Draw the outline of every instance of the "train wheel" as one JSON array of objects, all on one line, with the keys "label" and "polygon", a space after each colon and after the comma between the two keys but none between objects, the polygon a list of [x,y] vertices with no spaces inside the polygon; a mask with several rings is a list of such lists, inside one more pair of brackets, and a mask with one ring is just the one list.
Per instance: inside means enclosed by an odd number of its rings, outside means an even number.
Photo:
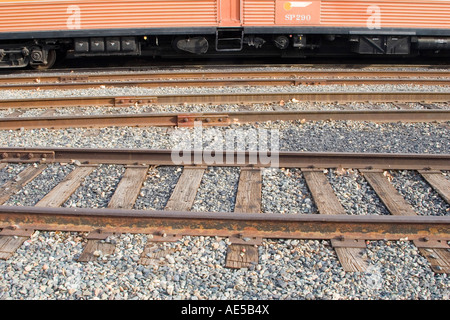
[{"label": "train wheel", "polygon": [[31,68],[37,70],[45,70],[50,68],[55,64],[57,56],[57,54],[55,50],[49,50],[48,53],[47,59],[47,63],[45,64],[34,65],[30,65]]}]

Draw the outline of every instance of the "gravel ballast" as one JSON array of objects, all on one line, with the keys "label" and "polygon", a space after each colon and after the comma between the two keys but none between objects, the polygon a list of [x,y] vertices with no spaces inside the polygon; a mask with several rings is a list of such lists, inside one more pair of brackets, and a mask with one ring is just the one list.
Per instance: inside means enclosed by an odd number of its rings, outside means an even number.
[{"label": "gravel ballast", "polygon": [[152,88],[130,87],[120,87],[116,88],[110,87],[103,87],[84,89],[58,90],[54,89],[44,90],[4,90],[0,91],[0,99],[28,99],[51,98],[74,97],[90,97],[113,96],[146,96],[179,94],[206,94],[243,93],[250,93],[254,94],[261,93],[291,93],[314,92],[414,92],[448,92],[448,86],[418,85],[407,84],[397,85],[387,85],[324,85],[278,86],[244,86],[200,87],[168,87]]},{"label": "gravel ballast", "polygon": [[[87,116],[104,115],[127,115],[145,113],[182,113],[191,112],[195,113],[220,112],[233,112],[280,111],[281,109],[291,111],[332,111],[355,110],[399,110],[403,109],[399,105],[392,103],[371,103],[367,102],[341,103],[305,102],[292,100],[274,103],[246,104],[223,104],[219,105],[211,104],[205,104],[155,105],[136,105],[124,107],[103,107],[99,106],[85,107],[62,107],[53,109],[53,116],[57,117],[81,115]],[[20,117],[28,117],[49,116],[44,114],[46,110],[42,108],[33,108],[25,110],[11,108],[0,110],[0,118],[10,117],[14,112],[21,112]],[[420,110],[425,110],[427,109],[423,104],[417,103],[406,103],[407,109]],[[450,109],[450,104],[444,103],[433,103],[432,105],[440,109]]]},{"label": "gravel ballast", "polygon": [[137,263],[146,241],[146,236],[125,234],[116,239],[116,254],[98,257],[98,261],[79,263],[74,260],[80,255],[85,241],[79,233],[36,232],[8,261],[0,261],[0,299],[165,299],[187,299],[192,300],[207,299],[248,300],[309,299],[449,299],[448,282],[448,276],[434,274],[430,269],[426,260],[410,242],[369,242],[366,253],[370,264],[367,272],[345,273],[328,241],[286,240],[266,240],[259,248],[260,259],[259,264],[249,269],[232,270],[222,267],[226,256],[227,239],[212,237],[183,237],[179,242],[163,244],[165,248],[174,248],[173,253],[162,259],[160,265],[146,266]]},{"label": "gravel ballast", "polygon": [[[228,130],[234,130],[242,135],[253,134],[259,129],[264,130],[276,130],[279,134],[280,151],[342,152],[385,153],[450,153],[450,142],[444,137],[448,137],[448,128],[441,124],[431,123],[398,123],[378,124],[370,122],[342,121],[324,121],[303,123],[299,121],[276,121],[252,124],[236,125],[229,127],[203,128],[202,140],[204,148],[212,148],[226,145],[220,138],[226,139]],[[176,147],[177,143],[173,138],[180,132],[187,132],[189,137],[193,137],[193,129],[179,129],[155,127],[149,128],[112,127],[98,129],[78,128],[60,130],[44,129],[20,130],[8,130],[0,131],[0,147],[59,147],[82,148],[125,148],[168,149]]]}]

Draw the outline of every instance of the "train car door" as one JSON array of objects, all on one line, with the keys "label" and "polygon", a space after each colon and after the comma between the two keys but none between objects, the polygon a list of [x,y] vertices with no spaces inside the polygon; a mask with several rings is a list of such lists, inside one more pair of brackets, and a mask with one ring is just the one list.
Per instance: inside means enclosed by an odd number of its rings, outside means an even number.
[{"label": "train car door", "polygon": [[218,0],[219,20],[219,26],[224,27],[232,27],[241,26],[241,0]]}]

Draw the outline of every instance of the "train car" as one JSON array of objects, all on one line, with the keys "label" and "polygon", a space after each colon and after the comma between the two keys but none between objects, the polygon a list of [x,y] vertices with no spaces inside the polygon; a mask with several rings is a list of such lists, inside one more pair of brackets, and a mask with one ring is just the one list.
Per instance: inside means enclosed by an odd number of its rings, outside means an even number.
[{"label": "train car", "polygon": [[298,1],[278,0],[131,0],[0,0],[0,67],[23,67],[30,66],[37,69],[49,68],[54,64],[58,52],[75,57],[148,55],[161,56],[173,54],[196,55],[228,55],[232,54],[273,55],[292,57],[319,55],[359,54],[364,55],[411,55],[446,52],[450,51],[450,0],[302,0]]}]

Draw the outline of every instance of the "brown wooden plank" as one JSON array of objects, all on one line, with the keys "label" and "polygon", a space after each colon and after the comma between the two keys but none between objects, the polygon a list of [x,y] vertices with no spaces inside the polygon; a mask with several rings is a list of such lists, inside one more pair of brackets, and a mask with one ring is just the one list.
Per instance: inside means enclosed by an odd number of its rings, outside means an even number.
[{"label": "brown wooden plank", "polygon": [[225,267],[230,268],[247,268],[254,264],[258,264],[258,250],[256,246],[243,245],[237,244],[231,244],[227,249],[227,255],[226,260]]},{"label": "brown wooden plank", "polygon": [[374,190],[385,205],[392,215],[416,215],[415,211],[411,206],[387,179],[382,172],[361,170],[365,178],[369,183]]},{"label": "brown wooden plank", "polygon": [[241,169],[239,182],[238,187],[234,212],[245,213],[261,213],[261,200],[262,178],[260,169]]},{"label": "brown wooden plank", "polygon": [[425,256],[430,263],[432,270],[436,273],[450,273],[450,252],[446,249],[429,249],[419,248],[421,254]]},{"label": "brown wooden plank", "polygon": [[189,167],[184,167],[183,173],[181,175],[172,193],[172,194],[165,207],[165,210],[174,211],[189,211],[192,206],[202,179],[205,168]]},{"label": "brown wooden plank", "polygon": [[29,237],[13,236],[0,236],[0,259],[5,260],[9,259],[14,253]]},{"label": "brown wooden plank", "polygon": [[[241,168],[240,177],[238,187],[234,212],[237,213],[261,213],[261,207],[262,177],[260,169],[246,168]],[[227,254],[225,263],[225,267],[232,268],[246,268],[253,264],[257,264],[259,260],[257,246],[246,244],[231,244],[227,249]]]},{"label": "brown wooden plank", "polygon": [[46,165],[42,164],[35,167],[34,166],[30,166],[26,168],[21,172],[16,177],[2,185],[0,191],[0,205],[7,201],[9,198],[11,196],[17,192],[24,186],[32,180],[42,172],[46,167]]},{"label": "brown wooden plank", "polygon": [[[339,201],[331,185],[322,170],[308,170],[304,169],[302,172],[304,176],[318,209],[320,214],[347,214],[344,208]],[[362,256],[365,249],[350,247],[334,247],[339,260],[344,270],[348,272],[365,271],[368,267],[367,260]]]},{"label": "brown wooden plank", "polygon": [[450,204],[450,180],[449,180],[440,172],[434,172],[430,173],[430,172],[420,170],[419,172],[423,177],[433,188],[446,202]]},{"label": "brown wooden plank", "polygon": [[102,242],[101,240],[88,240],[86,245],[82,253],[78,259],[78,261],[83,262],[93,261],[98,259],[100,256],[109,255],[113,254],[115,250],[115,246],[114,244]]},{"label": "brown wooden plank", "polygon": [[[382,172],[376,172],[364,171],[364,175],[366,179],[392,214],[395,215],[416,215],[416,213],[410,204],[406,201],[389,181],[386,177],[384,177]],[[430,263],[432,269],[436,272],[442,273],[450,271],[449,264],[450,266],[450,256],[446,250],[448,249],[427,249],[419,248],[420,252],[425,256]]]},{"label": "brown wooden plank", "polygon": [[94,167],[92,166],[76,167],[69,175],[54,188],[42,199],[35,206],[42,207],[58,207],[62,205],[80,185],[86,176],[87,176],[93,171]]},{"label": "brown wooden plank", "polygon": [[140,166],[138,167],[131,167],[127,168],[108,205],[108,208],[125,209],[132,209],[141,189],[142,185],[146,178],[149,166]]},{"label": "brown wooden plank", "polygon": [[368,266],[367,259],[363,258],[363,254],[365,249],[358,248],[338,247],[339,248],[334,248],[338,256],[339,260],[345,271],[350,272],[361,272],[367,270]]},{"label": "brown wooden plank", "polygon": [[346,214],[346,212],[336,196],[328,180],[322,171],[302,170],[305,179],[316,204],[320,214]]}]

